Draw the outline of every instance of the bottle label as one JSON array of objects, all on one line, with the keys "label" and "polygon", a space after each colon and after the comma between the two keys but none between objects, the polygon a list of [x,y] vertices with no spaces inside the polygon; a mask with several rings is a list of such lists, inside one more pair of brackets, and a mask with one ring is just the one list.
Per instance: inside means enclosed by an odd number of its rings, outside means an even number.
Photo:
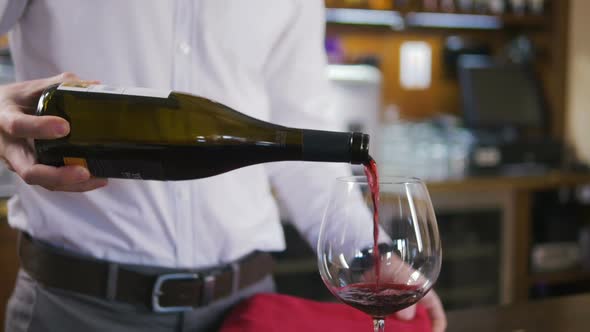
[{"label": "bottle label", "polygon": [[117,87],[99,84],[94,84],[82,81],[78,82],[69,82],[60,84],[58,90],[74,91],[81,92],[99,93],[123,95],[140,96],[158,98],[168,98],[171,92],[171,91],[151,89],[147,88],[130,87]]},{"label": "bottle label", "polygon": [[65,166],[81,166],[88,169],[91,174],[96,177],[101,177],[108,178],[110,177],[128,179],[135,179],[139,180],[144,179],[165,179],[164,166],[158,162],[146,160],[109,160],[89,159],[77,157],[64,157],[63,160]]},{"label": "bottle label", "polygon": [[86,161],[87,160],[83,158],[71,157],[63,157],[64,165],[69,166],[81,166],[87,169],[88,169],[88,165]]}]

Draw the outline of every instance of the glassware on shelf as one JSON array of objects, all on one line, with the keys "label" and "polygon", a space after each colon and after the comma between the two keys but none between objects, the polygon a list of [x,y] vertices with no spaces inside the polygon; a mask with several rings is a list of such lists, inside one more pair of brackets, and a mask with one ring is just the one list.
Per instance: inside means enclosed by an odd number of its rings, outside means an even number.
[{"label": "glassware on shelf", "polygon": [[379,162],[383,174],[416,176],[425,180],[433,181],[460,178],[464,177],[467,169],[469,152],[473,142],[473,136],[468,131],[453,124],[438,124],[434,122],[413,122],[398,120],[391,120],[381,127],[380,140]]}]

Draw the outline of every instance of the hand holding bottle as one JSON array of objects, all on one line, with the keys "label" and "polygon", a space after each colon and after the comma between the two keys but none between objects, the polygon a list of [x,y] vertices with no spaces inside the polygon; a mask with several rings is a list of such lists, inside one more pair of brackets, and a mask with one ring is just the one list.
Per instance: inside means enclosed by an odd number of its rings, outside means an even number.
[{"label": "hand holding bottle", "polygon": [[199,96],[181,92],[152,90],[148,88],[107,86],[88,82],[68,82],[49,86],[40,96],[36,114],[40,117],[60,117],[68,121],[70,128],[69,136],[57,139],[35,139],[35,149],[39,163],[54,167],[80,165],[88,169],[91,174],[97,177],[142,180],[190,180],[213,176],[244,167],[267,162],[295,160],[330,162],[362,163],[368,159],[369,136],[361,133],[334,132],[286,127],[254,118],[215,101]]},{"label": "hand holding bottle", "polygon": [[53,116],[39,117],[33,115],[39,97],[45,88],[51,85],[67,81],[79,80],[77,76],[71,73],[63,73],[52,77],[0,86],[0,158],[6,163],[7,167],[16,173],[27,183],[33,185],[39,185],[49,190],[58,191],[83,192],[105,186],[107,182],[105,179],[92,178],[87,169],[79,166],[55,167],[36,163],[33,143],[33,139],[53,139],[68,135],[70,128],[68,122],[62,118]]}]

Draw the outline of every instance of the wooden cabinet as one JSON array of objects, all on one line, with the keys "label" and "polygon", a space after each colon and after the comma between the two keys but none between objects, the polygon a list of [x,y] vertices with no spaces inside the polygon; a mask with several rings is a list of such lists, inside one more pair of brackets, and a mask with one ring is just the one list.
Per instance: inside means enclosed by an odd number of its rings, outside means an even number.
[{"label": "wooden cabinet", "polygon": [[4,319],[6,307],[6,303],[12,292],[18,268],[17,245],[17,233],[14,229],[10,228],[5,217],[7,212],[5,199],[0,199],[0,265],[2,273],[0,273],[0,326],[4,327]]},{"label": "wooden cabinet", "polygon": [[[528,301],[531,287],[538,282],[543,282],[555,284],[590,280],[590,273],[579,270],[558,271],[539,274],[533,273],[530,268],[530,256],[532,244],[532,203],[534,193],[538,191],[556,189],[586,184],[590,184],[590,174],[582,174],[556,172],[538,176],[514,177],[489,177],[475,178],[453,181],[432,182],[428,184],[437,214],[452,211],[477,211],[494,209],[500,211],[500,265],[498,271],[498,276],[500,284],[499,293],[500,304]],[[477,219],[472,222],[477,223]]]}]

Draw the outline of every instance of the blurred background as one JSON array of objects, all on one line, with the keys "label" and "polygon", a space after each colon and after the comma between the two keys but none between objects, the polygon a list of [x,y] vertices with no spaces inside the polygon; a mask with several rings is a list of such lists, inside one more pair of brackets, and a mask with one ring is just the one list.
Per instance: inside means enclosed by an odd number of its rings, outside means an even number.
[{"label": "blurred background", "polygon": [[[584,36],[590,32],[590,2],[583,0],[327,0],[325,46],[330,64],[325,74],[333,84],[334,99],[347,129],[368,132],[372,137],[371,148],[383,174],[416,176],[426,180],[434,202],[443,241],[443,267],[436,287],[447,309],[453,309],[531,301],[535,299],[590,291],[590,174],[586,163],[590,160],[590,97],[586,91],[590,78],[590,45]],[[276,281],[281,292],[318,300],[334,301],[320,280],[313,250],[299,237],[285,215],[284,220],[288,250],[277,254]],[[0,276],[0,300],[3,305],[11,290],[18,262],[15,256],[15,234],[6,225],[6,200],[12,193],[10,172],[0,167],[0,264],[4,272]],[[5,37],[0,42],[0,84],[15,80]]]},{"label": "blurred background", "polygon": [[[378,162],[382,174],[415,176],[426,179],[433,198],[443,241],[443,267],[436,287],[447,309],[454,309],[522,302],[543,298],[590,291],[590,182],[586,164],[590,157],[590,97],[584,89],[590,79],[590,49],[583,36],[590,31],[590,1],[579,0],[326,0],[326,50],[330,64],[327,74],[333,85],[338,109],[349,129],[366,131],[372,135],[371,150]],[[280,291],[317,299],[331,300],[319,278],[313,252],[287,224],[288,251],[280,255],[277,276]]]}]

